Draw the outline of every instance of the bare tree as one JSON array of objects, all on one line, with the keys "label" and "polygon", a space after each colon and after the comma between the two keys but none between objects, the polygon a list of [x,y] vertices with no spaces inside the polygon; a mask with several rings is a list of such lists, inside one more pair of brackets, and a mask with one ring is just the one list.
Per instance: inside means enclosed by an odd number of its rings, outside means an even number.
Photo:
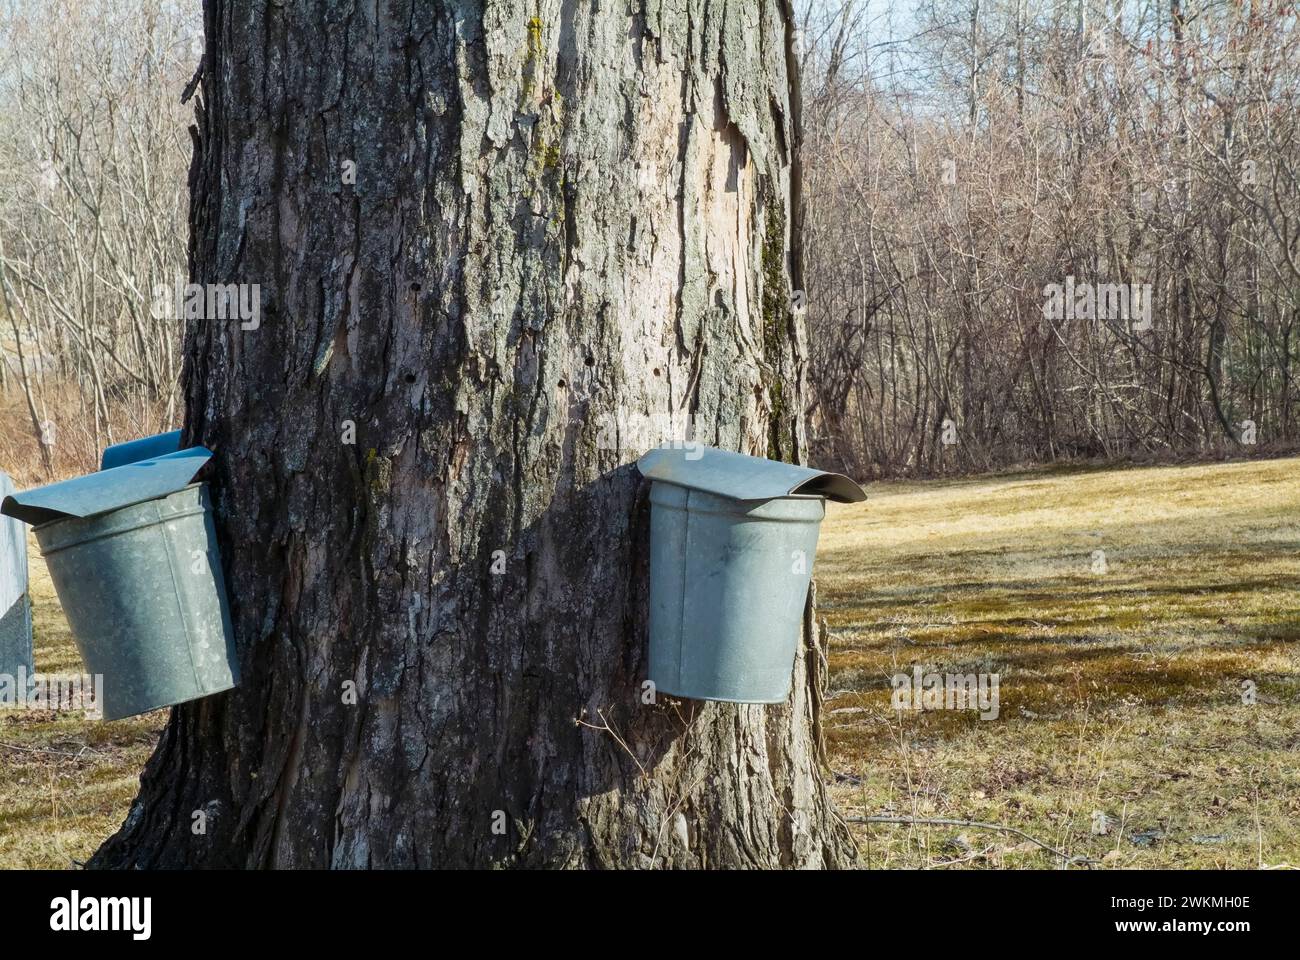
[{"label": "bare tree", "polygon": [[[913,23],[878,25],[844,13],[852,4],[807,7],[807,250],[814,456],[866,475],[965,471],[1059,458],[1205,454],[1286,448],[1296,443],[1296,242],[1300,211],[1293,158],[1298,117],[1296,14],[1283,5],[1144,4],[981,0],[977,3],[922,5]],[[1050,317],[1046,290],[1067,283],[1095,298],[1086,316]],[[1150,293],[1139,309],[1095,309],[1132,286]],[[847,24],[847,34],[816,25]]]},{"label": "bare tree", "polygon": [[164,430],[177,420],[181,327],[163,290],[174,285],[184,266],[185,171],[190,149],[180,91],[197,61],[196,20],[179,5],[162,0],[144,0],[124,6],[102,0],[32,4],[11,1],[0,7],[0,164],[8,173],[0,182],[0,272],[4,293],[0,361],[5,387],[20,386],[35,419],[32,449],[39,447],[48,474],[55,470],[52,447],[65,449],[78,467],[93,464],[101,447],[119,438]]}]

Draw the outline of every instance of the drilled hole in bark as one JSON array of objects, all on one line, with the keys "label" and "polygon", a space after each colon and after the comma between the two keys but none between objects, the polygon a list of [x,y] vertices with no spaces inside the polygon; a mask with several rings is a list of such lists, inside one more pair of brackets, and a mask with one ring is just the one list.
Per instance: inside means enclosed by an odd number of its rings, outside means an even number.
[{"label": "drilled hole in bark", "polygon": [[412,282],[410,285],[410,290],[413,292],[419,292],[422,288],[420,282]]}]

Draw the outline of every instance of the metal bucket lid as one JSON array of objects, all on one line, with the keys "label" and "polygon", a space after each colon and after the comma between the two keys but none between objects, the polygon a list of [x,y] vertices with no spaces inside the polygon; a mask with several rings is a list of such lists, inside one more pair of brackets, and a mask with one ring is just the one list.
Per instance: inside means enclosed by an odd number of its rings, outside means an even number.
[{"label": "metal bucket lid", "polygon": [[129,463],[85,476],[6,496],[0,504],[0,513],[36,525],[71,517],[89,517],[172,494],[189,485],[199,471],[214,455],[205,447],[193,447],[163,456]]},{"label": "metal bucket lid", "polygon": [[179,451],[182,431],[176,430],[109,446],[103,451],[100,469],[107,470],[142,460],[164,456]]},{"label": "metal bucket lid", "polygon": [[844,475],[741,454],[700,445],[683,448],[658,448],[647,453],[637,461],[638,470],[648,479],[739,500],[765,500],[797,496],[818,496],[845,503],[864,501],[867,497],[859,485]]}]

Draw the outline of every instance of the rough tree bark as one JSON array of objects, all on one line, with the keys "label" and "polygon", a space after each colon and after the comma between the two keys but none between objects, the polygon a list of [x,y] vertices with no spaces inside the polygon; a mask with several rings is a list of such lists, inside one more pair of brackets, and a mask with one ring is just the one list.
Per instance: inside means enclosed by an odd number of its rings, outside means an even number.
[{"label": "rough tree bark", "polygon": [[[244,679],[235,692],[174,710],[124,826],[96,855],[95,866],[392,867],[482,866],[637,867],[840,866],[852,845],[824,792],[818,761],[815,631],[798,661],[791,701],[777,708],[643,699],[648,492],[631,462],[644,451],[635,418],[692,415],[703,443],[794,461],[804,458],[802,326],[792,314],[797,129],[792,16],[785,0],[690,0],[283,4],[207,0],[205,53],[192,175],[191,268],[194,281],[261,283],[261,328],[206,321],[187,331],[187,436],[219,451],[213,480]],[[206,834],[191,830],[197,810],[206,812]]]}]

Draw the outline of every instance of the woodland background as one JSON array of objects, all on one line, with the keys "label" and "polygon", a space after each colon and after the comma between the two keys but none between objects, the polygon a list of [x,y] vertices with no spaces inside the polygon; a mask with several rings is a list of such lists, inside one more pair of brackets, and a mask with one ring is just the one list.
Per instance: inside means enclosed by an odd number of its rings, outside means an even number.
[{"label": "woodland background", "polygon": [[[1199,458],[1291,450],[1297,442],[1297,312],[1300,307],[1300,175],[1297,170],[1300,64],[1294,7],[1279,0],[925,0],[908,4],[805,0],[800,9],[804,108],[804,252],[815,461],[862,478],[948,475],[1071,459]],[[202,48],[196,14],[187,3],[5,0],[0,7],[0,459],[21,483],[92,468],[103,445],[172,427],[177,420],[180,322],[155,307],[155,291],[185,275],[191,106],[182,102]],[[1139,333],[1122,320],[1056,320],[1043,316],[1044,288],[1066,280],[1152,285],[1152,328]]]}]

